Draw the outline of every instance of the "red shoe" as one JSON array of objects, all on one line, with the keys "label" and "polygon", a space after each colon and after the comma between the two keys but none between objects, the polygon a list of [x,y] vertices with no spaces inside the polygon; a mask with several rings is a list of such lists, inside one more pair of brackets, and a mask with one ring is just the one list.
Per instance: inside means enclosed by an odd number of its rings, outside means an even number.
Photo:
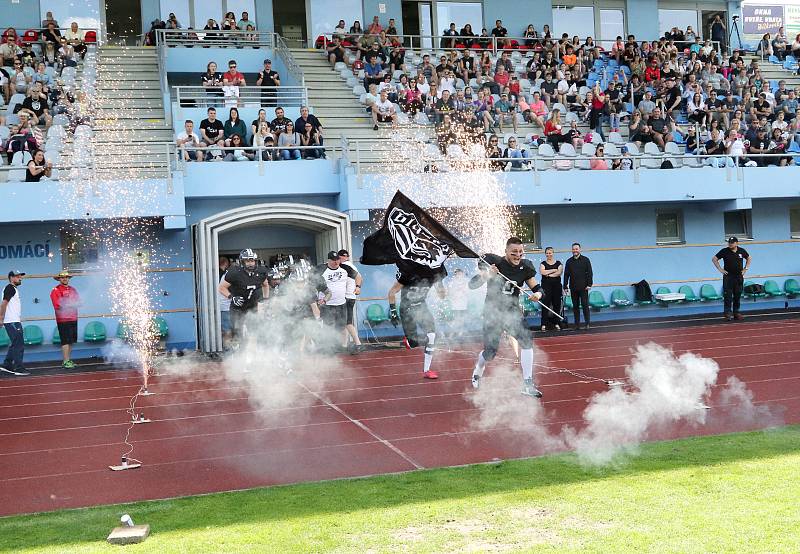
[{"label": "red shoe", "polygon": [[402,343],[404,347],[408,350],[412,349],[408,341],[407,337],[404,336],[402,340]]},{"label": "red shoe", "polygon": [[429,370],[429,371],[423,373],[425,379],[434,379],[432,380],[438,379],[438,374],[437,372],[433,370]]}]

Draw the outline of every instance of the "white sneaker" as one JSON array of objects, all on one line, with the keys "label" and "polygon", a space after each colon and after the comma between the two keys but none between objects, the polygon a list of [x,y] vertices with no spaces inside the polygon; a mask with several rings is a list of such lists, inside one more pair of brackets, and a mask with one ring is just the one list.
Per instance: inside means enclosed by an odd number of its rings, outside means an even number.
[{"label": "white sneaker", "polygon": [[555,330],[560,331],[561,329],[560,325],[556,324],[555,326]]},{"label": "white sneaker", "polygon": [[480,385],[480,376],[476,374],[474,374],[473,373],[471,382],[474,389],[478,389]]},{"label": "white sneaker", "polygon": [[524,385],[521,394],[535,398],[542,398],[542,393],[537,389],[533,383],[532,379],[524,379]]}]

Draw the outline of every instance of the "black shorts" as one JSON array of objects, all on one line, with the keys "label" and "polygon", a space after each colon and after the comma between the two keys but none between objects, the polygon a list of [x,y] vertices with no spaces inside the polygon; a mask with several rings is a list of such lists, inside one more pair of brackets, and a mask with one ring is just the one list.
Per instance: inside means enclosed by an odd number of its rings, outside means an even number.
[{"label": "black shorts", "polygon": [[532,349],[532,339],[533,331],[524,319],[520,308],[514,307],[501,307],[486,305],[484,309],[484,325],[483,329],[484,337],[484,360],[491,361],[497,353],[501,336],[504,331],[509,335],[517,339],[520,349]]},{"label": "black shorts", "polygon": [[390,113],[390,115],[376,114],[377,121],[380,122],[391,122],[393,121],[393,117]]},{"label": "black shorts", "polygon": [[324,325],[343,329],[346,324],[347,318],[347,303],[336,306],[326,305],[321,306],[321,315]]},{"label": "black shorts", "polygon": [[354,315],[355,309],[356,299],[346,299],[346,305],[347,309],[346,318],[346,325],[354,325]]},{"label": "black shorts", "polygon": [[422,346],[427,345],[427,333],[435,333],[435,321],[425,301],[417,302],[411,302],[401,298],[399,310],[399,315],[404,333],[411,347]]},{"label": "black shorts", "polygon": [[70,345],[76,343],[78,340],[78,325],[77,321],[73,321],[69,322],[61,322],[57,323],[60,341],[61,345]]}]

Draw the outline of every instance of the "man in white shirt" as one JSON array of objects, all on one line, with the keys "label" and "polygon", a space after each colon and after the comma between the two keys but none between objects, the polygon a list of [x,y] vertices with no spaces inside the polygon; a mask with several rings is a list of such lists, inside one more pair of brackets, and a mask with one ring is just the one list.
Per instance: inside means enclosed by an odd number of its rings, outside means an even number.
[{"label": "man in white shirt", "polygon": [[204,161],[204,152],[194,149],[198,147],[206,147],[205,143],[201,142],[197,134],[193,130],[193,120],[186,120],[184,130],[176,136],[176,143],[183,153],[183,157],[184,161]]},{"label": "man in white shirt", "polygon": [[[348,350],[352,355],[362,351],[363,349],[355,324],[355,309],[357,296],[361,294],[361,287],[363,283],[363,278],[355,266],[350,260],[350,253],[345,249],[341,249],[338,253],[341,266],[349,266],[356,274],[355,278],[348,276],[347,287],[345,295],[347,311],[346,318],[346,332],[352,340],[352,344],[348,346]],[[347,336],[345,340],[347,343]]]},{"label": "man in white shirt", "polygon": [[326,327],[330,327],[334,330],[336,335],[345,341],[342,346],[346,348],[346,337],[345,330],[347,319],[347,310],[346,297],[348,278],[355,279],[358,274],[350,265],[340,265],[340,259],[337,251],[330,251],[327,255],[327,263],[319,267],[318,276],[324,285],[317,286],[319,291],[327,287],[327,293],[319,301],[321,307],[320,311],[323,323]]},{"label": "man in white shirt", "polygon": [[5,287],[0,305],[0,318],[9,337],[10,343],[4,362],[0,367],[0,371],[22,376],[29,375],[23,366],[24,344],[23,328],[21,324],[21,300],[18,288],[22,282],[22,278],[26,273],[15,270],[8,272],[9,284]]},{"label": "man in white shirt", "polygon": [[395,127],[397,124],[398,117],[393,103],[388,100],[388,93],[385,89],[380,92],[380,98],[372,105],[372,118],[374,125],[373,129],[377,131],[378,129],[378,123],[391,122]]}]

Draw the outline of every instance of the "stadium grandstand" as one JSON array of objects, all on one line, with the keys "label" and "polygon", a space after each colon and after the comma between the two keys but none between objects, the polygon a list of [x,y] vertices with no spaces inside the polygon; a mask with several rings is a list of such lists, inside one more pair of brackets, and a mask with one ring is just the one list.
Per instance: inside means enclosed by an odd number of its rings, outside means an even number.
[{"label": "stadium grandstand", "polygon": [[[784,409],[787,424],[798,422],[798,352],[781,350],[796,340],[800,285],[800,2],[639,0],[534,1],[288,0],[0,0],[0,266],[10,277],[0,314],[19,313],[0,330],[0,348],[8,348],[0,394],[12,408],[0,408],[11,461],[0,516],[274,485],[489,462],[584,448],[587,442],[559,435],[558,441],[516,440],[514,447],[456,439],[470,416],[487,405],[463,399],[479,382],[498,347],[485,337],[491,282],[483,255],[517,245],[545,287],[543,298],[500,285],[523,315],[536,342],[535,376],[526,371],[526,343],[507,328],[498,359],[521,364],[524,395],[570,404],[557,426],[575,423],[592,396],[636,381],[622,370],[634,355],[643,368],[653,360],[634,347],[649,338],[679,353],[696,352],[728,368],[709,342],[719,336],[729,356],[738,342],[754,345],[786,332],[760,355],[786,369],[787,389],[757,388],[756,399]],[[159,417],[179,430],[178,420],[235,413],[249,397],[254,410],[291,411],[303,403],[326,410],[327,424],[353,427],[331,433],[330,444],[302,426],[319,415],[287,416],[286,436],[216,440],[226,425],[198,427],[210,446],[160,444]],[[421,261],[431,267],[453,253],[438,297],[430,293],[431,326],[414,339],[403,314],[410,288],[398,259]],[[337,331],[324,361],[293,367],[295,338],[306,355],[315,333],[288,322],[270,312],[290,285],[321,282],[299,319]],[[764,418],[719,422],[702,432],[668,419],[663,434],[642,432],[629,442],[760,429]],[[469,531],[450,547],[424,540],[423,551],[489,551],[509,547]],[[17,398],[13,386],[50,379],[70,400]],[[264,454],[281,472],[269,472],[227,458],[265,453],[255,442],[273,440],[282,453]],[[276,383],[293,374],[304,397],[254,380],[257,363],[276,369]],[[29,463],[24,455],[47,450],[33,432],[52,433],[61,464]],[[64,417],[72,423],[16,427],[14,406],[36,406],[29,418]],[[271,550],[267,539],[263,551],[329,551],[338,543],[285,542]],[[351,445],[315,462],[303,460],[305,449],[340,447],[348,431]],[[376,255],[364,246],[388,227],[395,241]],[[106,379],[118,379],[125,393],[83,394]],[[411,531],[369,551],[393,551],[416,541]],[[572,346],[576,360],[606,359],[589,373],[558,350]],[[702,386],[690,409],[724,402]],[[191,481],[165,466],[182,463],[208,478]],[[153,413],[153,426],[118,426],[138,419],[137,405]],[[388,216],[400,190],[408,201],[401,222]],[[71,285],[80,296],[67,311],[57,298]],[[544,534],[531,543],[519,538],[509,550],[526,550],[549,542]],[[582,259],[591,259],[588,275],[564,276]],[[374,407],[391,389],[402,407]],[[254,416],[229,428],[260,433]],[[404,418],[392,432],[369,418]],[[348,280],[340,315],[335,280]],[[435,233],[433,224],[445,227],[462,250]],[[60,548],[56,538],[31,542],[32,548]],[[251,389],[219,400],[229,384]],[[418,396],[419,384],[450,387]],[[86,375],[88,386],[69,389],[76,374]],[[490,425],[521,419],[507,410]],[[568,377],[581,393],[558,392]],[[707,343],[695,343],[694,332],[714,334]],[[384,372],[369,382],[351,373]],[[622,542],[614,550],[656,547]],[[441,442],[422,443],[427,427]],[[88,465],[71,452],[87,448]],[[309,367],[325,374],[307,383]],[[248,285],[237,293],[239,272]],[[214,476],[231,467],[229,480]]]}]

